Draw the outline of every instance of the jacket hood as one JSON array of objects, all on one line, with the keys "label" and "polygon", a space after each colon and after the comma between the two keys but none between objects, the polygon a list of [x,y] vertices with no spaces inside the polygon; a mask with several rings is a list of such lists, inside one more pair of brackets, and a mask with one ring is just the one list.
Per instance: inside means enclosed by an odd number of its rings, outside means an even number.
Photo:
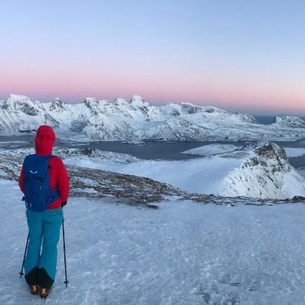
[{"label": "jacket hood", "polygon": [[36,154],[42,155],[45,156],[52,154],[52,151],[55,140],[56,139],[54,130],[50,126],[46,125],[41,125],[38,129],[36,134],[35,141],[35,148]]}]

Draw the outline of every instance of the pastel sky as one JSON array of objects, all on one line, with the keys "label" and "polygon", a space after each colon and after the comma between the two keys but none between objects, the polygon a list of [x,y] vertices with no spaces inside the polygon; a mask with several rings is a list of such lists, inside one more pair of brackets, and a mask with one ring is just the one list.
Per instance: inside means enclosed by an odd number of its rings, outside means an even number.
[{"label": "pastel sky", "polygon": [[213,105],[223,109],[261,114],[305,114],[305,0],[113,0],[0,0],[0,100],[7,99],[11,93],[25,95],[43,102],[52,101],[56,96],[67,102],[80,102],[86,97],[113,100],[121,97],[128,100],[134,95],[139,95],[152,104],[160,104],[186,102],[203,105]]}]

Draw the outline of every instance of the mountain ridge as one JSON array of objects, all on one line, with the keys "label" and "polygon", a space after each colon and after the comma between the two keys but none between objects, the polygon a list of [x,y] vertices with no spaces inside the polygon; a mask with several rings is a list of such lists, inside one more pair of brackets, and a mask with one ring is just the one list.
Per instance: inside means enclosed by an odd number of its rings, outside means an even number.
[{"label": "mountain ridge", "polygon": [[20,131],[35,130],[40,124],[48,124],[59,130],[57,134],[67,136],[74,140],[128,141],[132,142],[147,141],[188,141],[192,140],[199,141],[257,141],[265,138],[272,141],[277,140],[297,140],[305,137],[305,121],[298,117],[290,116],[275,117],[273,124],[265,125],[258,122],[253,115],[245,114],[237,112],[231,113],[213,106],[201,106],[186,102],[178,104],[171,103],[160,106],[154,106],[138,95],[134,95],[129,101],[119,98],[111,102],[107,100],[98,100],[92,97],[75,104],[63,102],[60,98],[55,98],[52,102],[42,103],[23,95],[17,95],[11,94],[8,99],[0,101],[0,134],[16,133]]}]

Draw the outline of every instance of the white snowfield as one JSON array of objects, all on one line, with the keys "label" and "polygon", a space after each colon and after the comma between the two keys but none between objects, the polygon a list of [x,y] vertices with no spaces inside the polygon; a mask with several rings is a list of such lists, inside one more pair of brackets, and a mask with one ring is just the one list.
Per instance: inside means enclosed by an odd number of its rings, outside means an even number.
[{"label": "white snowfield", "polygon": [[[106,199],[70,198],[67,205],[64,209],[65,221],[68,287],[64,285],[65,275],[62,241],[58,245],[58,272],[53,288],[46,301],[31,295],[24,279],[19,277],[27,235],[27,229],[24,205],[21,200],[22,195],[16,182],[0,180],[1,195],[0,199],[1,209],[0,237],[2,244],[0,248],[0,304],[9,305],[52,304],[91,305],[244,305],[305,305],[305,236],[304,232],[305,204],[285,204],[256,206],[238,204],[234,207],[223,205],[204,204],[185,201],[178,201],[173,197],[167,202],[160,202],[158,210],[111,203]],[[187,169],[183,167],[184,161],[174,162],[168,177],[180,176],[181,185],[187,189],[198,181],[208,181],[211,192],[215,194],[217,177],[204,175],[204,171],[188,176],[183,176]],[[113,157],[113,162],[105,162],[94,160],[78,160],[78,165],[86,166],[105,167],[109,170],[121,171],[120,165]],[[218,177],[225,177],[228,170],[218,155],[210,159],[211,175],[218,168]],[[138,165],[144,171],[152,167],[163,173],[159,164],[143,163],[131,162],[132,166]],[[229,165],[233,168],[233,163],[242,160],[230,159]],[[285,182],[292,187],[295,180],[289,180]],[[300,155],[304,152],[294,150],[293,155]],[[73,157],[66,162],[73,165]],[[284,162],[282,169],[289,169]],[[135,166],[132,173],[136,173]],[[193,173],[196,167],[194,162]]]},{"label": "white snowfield", "polygon": [[25,209],[21,200],[21,194],[15,182],[0,180],[0,186],[5,195],[0,197],[1,209],[1,225],[0,236],[2,243],[0,250],[0,281],[0,304],[9,305],[23,304],[120,305],[200,305],[204,304],[283,305],[305,305],[305,238],[304,229],[305,205],[299,204],[264,206],[252,206],[242,205],[234,207],[198,204],[189,202],[174,202],[160,203],[158,210],[149,209],[109,203],[103,200],[91,200],[84,198],[70,198],[68,205],[64,208],[66,241],[67,267],[69,284],[66,289],[65,282],[62,240],[59,241],[58,271],[55,283],[47,301],[31,295],[23,278],[19,278],[27,232]]},{"label": "white snowfield", "polygon": [[230,197],[242,196],[265,199],[281,199],[292,198],[295,196],[301,196],[305,197],[305,179],[303,175],[289,164],[286,156],[302,156],[304,153],[304,149],[298,148],[287,148],[287,154],[281,150],[279,146],[273,143],[265,143],[258,149],[262,150],[267,145],[267,153],[259,152],[252,148],[241,150],[235,146],[231,145],[206,145],[184,153],[197,154],[198,158],[183,161],[149,160],[131,159],[128,155],[114,154],[110,157],[88,159],[87,157],[66,157],[65,164],[71,165],[75,164],[94,169],[100,169],[150,178],[161,182],[168,183],[183,190],[190,192],[204,194],[212,194]]}]

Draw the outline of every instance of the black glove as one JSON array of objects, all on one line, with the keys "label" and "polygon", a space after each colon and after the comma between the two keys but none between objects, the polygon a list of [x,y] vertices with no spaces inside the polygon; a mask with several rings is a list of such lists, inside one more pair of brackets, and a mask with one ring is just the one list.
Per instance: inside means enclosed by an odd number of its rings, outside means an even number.
[{"label": "black glove", "polygon": [[61,203],[61,207],[64,207],[67,203],[67,201]]}]

